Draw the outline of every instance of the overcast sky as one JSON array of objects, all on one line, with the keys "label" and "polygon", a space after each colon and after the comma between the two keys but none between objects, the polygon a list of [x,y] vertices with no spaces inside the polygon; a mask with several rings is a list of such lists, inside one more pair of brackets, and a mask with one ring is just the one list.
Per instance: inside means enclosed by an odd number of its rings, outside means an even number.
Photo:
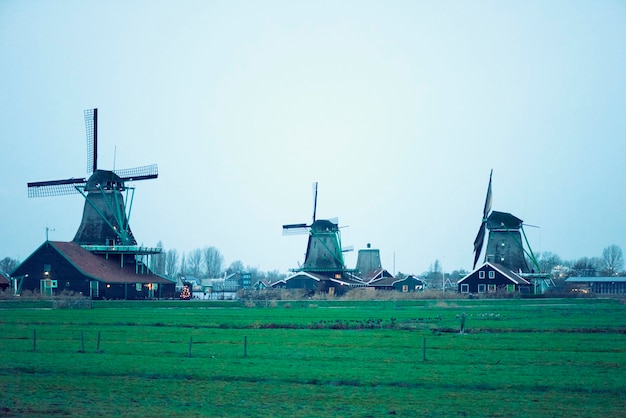
[{"label": "overcast sky", "polygon": [[[313,208],[312,182],[319,181],[318,218],[339,217],[344,245],[364,248],[368,242],[381,251],[383,265],[388,271],[421,274],[439,259],[446,271],[473,267],[473,242],[480,223],[489,174],[493,168],[493,209],[510,213],[539,228],[525,228],[534,252],[550,251],[567,260],[601,255],[604,248],[615,243],[626,251],[626,2],[622,1],[179,1],[50,1],[0,0],[0,142],[0,256],[23,260],[45,241],[48,227],[50,240],[71,241],[80,223],[84,201],[80,195],[28,199],[26,182],[86,176],[86,148],[83,109],[99,108],[99,167],[107,169],[159,164],[159,179],[137,182],[129,225],[140,244],[185,252],[212,245],[221,251],[226,266],[236,260],[265,271],[287,271],[303,262],[307,236],[282,236],[284,223],[310,222]],[[345,255],[348,268],[356,265],[356,252]]]}]

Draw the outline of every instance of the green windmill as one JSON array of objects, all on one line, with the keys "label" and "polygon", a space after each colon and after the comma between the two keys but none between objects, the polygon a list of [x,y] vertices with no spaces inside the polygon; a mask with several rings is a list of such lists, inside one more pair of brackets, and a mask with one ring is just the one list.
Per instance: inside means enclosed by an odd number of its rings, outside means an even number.
[{"label": "green windmill", "polygon": [[311,224],[303,223],[283,225],[283,235],[308,234],[308,241],[304,264],[297,270],[307,272],[325,274],[340,274],[346,271],[343,254],[343,252],[352,250],[349,248],[343,249],[341,241],[341,234],[337,219],[316,219],[316,214],[318,190],[318,185],[316,181],[313,185],[314,200],[312,221]]}]

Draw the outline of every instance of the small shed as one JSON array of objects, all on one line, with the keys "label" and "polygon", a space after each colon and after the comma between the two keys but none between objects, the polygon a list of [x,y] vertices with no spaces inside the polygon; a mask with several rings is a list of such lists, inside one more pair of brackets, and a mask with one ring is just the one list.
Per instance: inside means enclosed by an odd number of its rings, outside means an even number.
[{"label": "small shed", "polygon": [[486,262],[458,281],[458,292],[463,293],[483,293],[510,292],[531,293],[531,283],[518,274],[503,266],[495,263]]}]

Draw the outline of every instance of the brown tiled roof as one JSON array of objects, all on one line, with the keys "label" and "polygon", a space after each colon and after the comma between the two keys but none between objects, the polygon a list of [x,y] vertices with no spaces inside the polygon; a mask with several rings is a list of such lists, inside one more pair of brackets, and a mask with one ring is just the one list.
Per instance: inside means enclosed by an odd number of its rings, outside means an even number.
[{"label": "brown tiled roof", "polygon": [[171,284],[171,280],[157,275],[144,269],[144,273],[140,272],[136,275],[134,264],[125,264],[123,269],[118,260],[112,259],[108,259],[104,256],[94,254],[86,250],[79,245],[73,242],[50,241],[50,244],[82,273],[95,279],[107,283],[148,283]]},{"label": "brown tiled roof", "polygon": [[9,285],[10,283],[8,279],[5,275],[5,273],[1,272],[0,273],[0,285]]}]

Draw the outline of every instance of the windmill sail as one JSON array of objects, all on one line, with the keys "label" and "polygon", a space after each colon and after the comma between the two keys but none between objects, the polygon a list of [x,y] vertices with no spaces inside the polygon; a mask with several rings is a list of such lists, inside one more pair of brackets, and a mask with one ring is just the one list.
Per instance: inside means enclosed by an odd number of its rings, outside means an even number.
[{"label": "windmill sail", "polygon": [[316,220],[316,211],[317,203],[318,187],[318,183],[316,182],[314,182],[313,186],[314,200],[313,215],[312,219],[312,223],[314,223]]},{"label": "windmill sail", "polygon": [[87,180],[84,178],[70,178],[72,179],[35,182],[27,182],[28,193],[28,197],[44,197],[64,195],[74,194],[78,194],[79,192],[77,187],[81,187],[85,185]]},{"label": "windmill sail", "polygon": [[474,253],[475,251],[473,269],[475,267],[482,251],[482,249],[485,237],[486,226],[488,215],[491,210],[492,196],[492,174],[493,170],[491,170],[485,203],[483,211],[483,216],[481,224],[477,235],[474,242]]},{"label": "windmill sail", "polygon": [[152,164],[150,165],[144,166],[127,169],[114,170],[114,173],[118,175],[123,181],[136,181],[140,180],[153,179],[158,177],[158,168],[157,164]]},{"label": "windmill sail", "polygon": [[87,172],[90,174],[97,170],[97,118],[98,112],[97,108],[84,110],[87,146]]},{"label": "windmill sail", "polygon": [[287,224],[283,225],[283,235],[295,235],[300,234],[309,233],[311,229],[311,226],[315,223],[316,219],[317,195],[318,183],[314,181],[313,186],[313,212],[312,221],[310,225],[306,224],[307,223]]}]

